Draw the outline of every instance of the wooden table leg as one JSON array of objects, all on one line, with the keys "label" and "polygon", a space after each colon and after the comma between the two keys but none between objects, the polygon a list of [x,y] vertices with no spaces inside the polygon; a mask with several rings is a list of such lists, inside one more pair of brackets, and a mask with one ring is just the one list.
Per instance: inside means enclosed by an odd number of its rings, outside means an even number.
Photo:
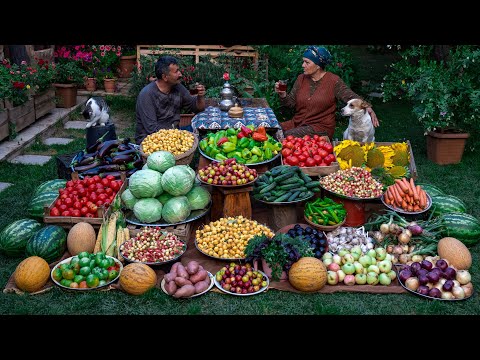
[{"label": "wooden table leg", "polygon": [[277,231],[281,228],[287,225],[292,224],[297,222],[297,203],[285,205],[272,205],[273,210],[272,212],[272,216],[269,217],[269,221],[270,227],[273,231]]},{"label": "wooden table leg", "polygon": [[252,210],[249,192],[243,192],[241,193],[229,194],[225,195],[225,200],[223,208],[223,213],[224,217],[234,216],[242,215],[250,220],[252,217]]}]

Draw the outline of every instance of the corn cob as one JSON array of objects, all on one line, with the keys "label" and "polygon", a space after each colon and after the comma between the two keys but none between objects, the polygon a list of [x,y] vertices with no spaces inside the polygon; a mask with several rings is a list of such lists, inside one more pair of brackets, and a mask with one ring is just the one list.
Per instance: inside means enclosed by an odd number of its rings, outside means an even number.
[{"label": "corn cob", "polygon": [[102,232],[103,224],[101,224],[101,225],[98,232],[96,241],[93,253],[97,253],[97,252],[101,251],[102,236]]},{"label": "corn cob", "polygon": [[117,215],[114,211],[110,216],[107,227],[106,228],[105,235],[102,240],[102,251],[107,255],[113,256],[114,252],[113,251],[116,234],[116,225]]},{"label": "corn cob", "polygon": [[124,242],[125,238],[124,240],[125,233],[122,227],[121,226],[117,229],[116,248],[115,257],[116,255],[117,259],[121,260],[123,259],[120,254],[120,245]]}]

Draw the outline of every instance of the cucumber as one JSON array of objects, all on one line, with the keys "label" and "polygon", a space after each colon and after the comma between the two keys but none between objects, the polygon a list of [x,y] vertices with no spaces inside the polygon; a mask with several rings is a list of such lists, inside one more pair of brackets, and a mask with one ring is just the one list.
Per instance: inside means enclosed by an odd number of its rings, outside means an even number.
[{"label": "cucumber", "polygon": [[289,166],[285,168],[281,171],[281,174],[292,173],[298,171],[300,172],[301,171],[299,167],[297,166]]},{"label": "cucumber", "polygon": [[304,180],[300,179],[297,175],[295,175],[290,178],[281,182],[280,185],[285,185],[289,184],[296,183],[303,185],[305,183]]},{"label": "cucumber", "polygon": [[275,200],[273,201],[276,202],[284,202],[288,201],[288,200],[292,194],[292,192],[287,192],[287,193],[279,197]]},{"label": "cucumber", "polygon": [[272,182],[274,183],[270,184],[262,189],[260,192],[262,194],[263,194],[272,190],[276,187],[277,183],[276,182]]},{"label": "cucumber", "polygon": [[284,168],[288,168],[290,166],[281,165],[276,167],[275,167],[270,170],[271,174],[272,175],[274,176],[279,175]]},{"label": "cucumber", "polygon": [[319,186],[319,182],[317,181],[310,181],[309,183],[305,183],[305,187],[308,187],[306,188],[311,189]]},{"label": "cucumber", "polygon": [[289,202],[293,201],[300,195],[301,191],[297,191],[293,193],[288,199]]}]

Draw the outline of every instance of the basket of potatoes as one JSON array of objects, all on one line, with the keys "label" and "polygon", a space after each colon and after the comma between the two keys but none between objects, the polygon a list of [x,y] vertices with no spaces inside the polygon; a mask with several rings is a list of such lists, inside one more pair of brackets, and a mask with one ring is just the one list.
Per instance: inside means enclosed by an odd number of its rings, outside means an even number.
[{"label": "basket of potatoes", "polygon": [[185,130],[173,129],[162,129],[147,136],[142,142],[140,146],[142,155],[146,159],[151,154],[156,151],[167,151],[172,153],[175,157],[176,165],[188,165],[193,159],[194,153],[198,146],[198,136],[191,132]]}]

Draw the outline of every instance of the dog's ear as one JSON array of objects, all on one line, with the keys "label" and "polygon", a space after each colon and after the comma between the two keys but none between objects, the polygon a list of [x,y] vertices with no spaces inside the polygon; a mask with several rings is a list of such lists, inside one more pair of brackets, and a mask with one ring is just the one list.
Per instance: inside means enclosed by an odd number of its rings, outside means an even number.
[{"label": "dog's ear", "polygon": [[366,109],[372,106],[371,104],[364,100],[363,100],[361,104],[361,108],[364,109]]}]

